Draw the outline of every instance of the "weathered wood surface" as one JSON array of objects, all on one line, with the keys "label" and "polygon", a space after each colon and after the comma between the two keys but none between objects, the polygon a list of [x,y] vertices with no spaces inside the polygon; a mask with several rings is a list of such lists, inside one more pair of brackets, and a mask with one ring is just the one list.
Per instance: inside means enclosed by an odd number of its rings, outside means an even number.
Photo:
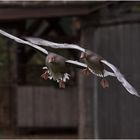
[{"label": "weathered wood surface", "polygon": [[9,89],[10,91],[9,87],[0,87],[0,127],[1,129],[6,128],[8,128],[11,124],[10,108],[10,97],[9,99],[10,95]]},{"label": "weathered wood surface", "polygon": [[75,88],[64,90],[57,89],[53,87],[33,87],[29,86],[21,87],[18,87],[17,98],[17,126],[20,127],[77,127],[78,123],[78,109],[77,102],[78,98],[77,89]]},{"label": "weathered wood surface", "polygon": [[0,20],[16,20],[20,19],[37,18],[50,18],[55,17],[74,16],[83,16],[89,14],[94,11],[96,11],[108,5],[112,4],[112,2],[103,1],[97,2],[99,3],[92,1],[82,1],[78,2],[74,1],[60,1],[56,2],[51,1],[33,2],[23,1],[25,2],[17,2],[19,1],[13,2],[6,2],[2,1],[4,2],[0,2]]},{"label": "weathered wood surface", "polygon": [[[124,88],[117,80],[118,79],[111,77],[106,78],[109,80],[110,86],[108,89],[101,89],[99,82],[99,77],[97,81],[93,78],[87,79],[89,78],[80,78],[81,83],[80,92],[79,91],[80,97],[80,114],[79,137],[86,138],[140,138],[140,132],[139,134],[140,126],[140,99],[128,93]],[[96,28],[96,30],[94,26],[87,26],[83,30],[83,36],[84,40],[82,46],[86,48],[90,48],[91,49],[102,56],[117,67],[119,68],[129,82],[140,92],[140,85],[139,87],[140,78],[139,73],[140,69],[140,65],[139,61],[140,57],[139,53],[140,51],[140,25],[137,23],[132,23],[130,24],[122,24],[106,26],[100,26]]]}]

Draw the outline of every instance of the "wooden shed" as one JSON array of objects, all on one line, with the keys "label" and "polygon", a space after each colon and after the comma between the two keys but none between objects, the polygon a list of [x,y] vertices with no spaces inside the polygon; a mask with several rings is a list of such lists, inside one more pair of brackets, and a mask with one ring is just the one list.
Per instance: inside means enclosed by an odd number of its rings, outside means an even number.
[{"label": "wooden shed", "polygon": [[[57,89],[57,83],[50,81],[43,81],[40,77],[42,71],[41,69],[44,64],[44,57],[36,51],[27,46],[20,45],[6,38],[1,36],[0,40],[1,46],[1,55],[5,55],[1,59],[0,63],[2,76],[0,77],[1,81],[0,96],[2,101],[0,103],[0,117],[1,129],[6,132],[3,137],[7,135],[7,131],[10,131],[12,137],[17,137],[21,138],[23,133],[23,137],[48,137],[49,133],[51,138],[61,138],[61,136],[65,138],[139,138],[140,136],[139,130],[140,124],[140,114],[139,109],[140,99],[127,93],[123,86],[114,78],[108,78],[110,85],[109,89],[102,89],[99,83],[100,79],[93,76],[84,77],[77,71],[73,71],[73,75],[65,90]],[[19,37],[30,36],[34,36],[48,39],[57,42],[63,42],[80,44],[84,48],[90,49],[98,53],[110,62],[117,66],[127,79],[136,89],[140,89],[139,84],[140,80],[139,71],[140,67],[138,62],[139,58],[139,36],[140,38],[139,25],[140,16],[139,9],[139,2],[82,2],[56,2],[52,1],[40,2],[14,2],[13,3],[5,2],[0,2],[0,28]]]}]

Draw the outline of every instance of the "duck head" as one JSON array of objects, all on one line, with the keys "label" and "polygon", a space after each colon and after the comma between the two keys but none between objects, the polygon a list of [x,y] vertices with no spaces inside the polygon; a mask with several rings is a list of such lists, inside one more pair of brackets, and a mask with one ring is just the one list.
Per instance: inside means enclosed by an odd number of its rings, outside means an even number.
[{"label": "duck head", "polygon": [[81,53],[80,57],[81,59],[85,59],[89,57],[94,53],[89,50],[85,50],[87,51]]},{"label": "duck head", "polygon": [[48,58],[48,63],[52,63],[55,62],[56,58],[56,56],[52,55],[48,56],[47,60]]},{"label": "duck head", "polygon": [[80,56],[80,60],[81,59],[87,58],[87,53],[86,52],[82,52]]}]

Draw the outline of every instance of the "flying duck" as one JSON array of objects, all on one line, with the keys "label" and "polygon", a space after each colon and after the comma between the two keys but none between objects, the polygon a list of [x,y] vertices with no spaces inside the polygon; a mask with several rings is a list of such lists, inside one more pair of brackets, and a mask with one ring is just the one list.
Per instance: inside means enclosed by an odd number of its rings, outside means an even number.
[{"label": "flying duck", "polygon": [[84,64],[80,62],[72,60],[69,60],[64,57],[54,53],[49,52],[45,49],[39,46],[19,38],[12,35],[2,30],[0,30],[0,34],[1,34],[19,43],[27,45],[32,47],[33,48],[34,48],[46,55],[46,63],[45,67],[42,68],[45,70],[45,73],[44,73],[40,76],[46,80],[48,79],[52,79],[58,82],[59,83],[59,87],[61,88],[65,88],[65,82],[70,79],[70,74],[68,73],[69,69],[69,67],[74,66],[72,67],[79,68],[87,68],[86,64]]},{"label": "flying duck", "polygon": [[[105,77],[110,76],[116,77],[118,79],[128,92],[139,97],[140,97],[140,95],[138,93],[124,77],[120,72],[114,65],[110,63],[99,55],[89,50],[87,50],[79,46],[74,44],[60,43],[56,43],[42,39],[39,38],[29,37],[25,39],[29,40],[28,41],[34,44],[42,46],[49,48],[51,48],[57,52],[57,50],[66,50],[75,49],[81,52],[80,58],[84,60],[84,64],[85,63],[87,67],[82,70],[84,74],[88,74],[91,73],[97,76],[102,77],[102,79],[100,83],[103,88],[109,87],[109,83],[108,82],[105,78]],[[110,72],[105,69],[104,65],[108,66],[113,72]]]},{"label": "flying duck", "polygon": [[[102,87],[104,88],[109,86],[109,84],[107,80],[106,81],[105,77],[110,76],[116,77],[118,79],[128,92],[139,97],[140,97],[140,96],[136,90],[134,88],[125,78],[121,73],[118,68],[117,68],[112,64],[110,63],[99,55],[89,50],[86,50],[86,52],[82,52],[80,58],[84,60],[88,67],[88,70],[86,67],[85,71],[89,71],[94,74],[98,76],[103,78],[100,83],[101,83]],[[113,73],[106,70],[105,71],[104,65],[108,66],[113,72]]]}]

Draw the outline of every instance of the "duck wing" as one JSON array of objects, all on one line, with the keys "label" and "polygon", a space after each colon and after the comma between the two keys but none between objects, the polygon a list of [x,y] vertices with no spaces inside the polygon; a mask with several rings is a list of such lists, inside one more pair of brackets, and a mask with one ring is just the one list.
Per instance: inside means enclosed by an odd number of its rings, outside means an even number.
[{"label": "duck wing", "polygon": [[140,96],[136,90],[134,88],[124,77],[116,67],[112,64],[105,60],[102,60],[100,61],[106,65],[111,68],[115,75],[118,80],[118,82],[119,80],[128,92],[139,97],[140,97]]},{"label": "duck wing", "polygon": [[33,48],[34,48],[43,53],[47,55],[48,55],[48,51],[45,49],[35,44],[33,44],[29,42],[19,38],[4,31],[0,29],[0,34],[1,34],[19,43],[27,45],[32,47]]},{"label": "duck wing", "polygon": [[71,60],[67,60],[64,62],[70,65],[75,67],[76,68],[84,69],[87,68],[87,65],[83,63],[77,61]]},{"label": "duck wing", "polygon": [[42,46],[48,50],[48,51],[53,52],[57,54],[61,55],[66,58],[69,59],[79,59],[80,53],[81,52],[85,52],[85,49],[79,46],[74,44],[60,43],[56,43],[46,40],[40,38],[32,37],[26,37],[25,39],[34,44]]}]

